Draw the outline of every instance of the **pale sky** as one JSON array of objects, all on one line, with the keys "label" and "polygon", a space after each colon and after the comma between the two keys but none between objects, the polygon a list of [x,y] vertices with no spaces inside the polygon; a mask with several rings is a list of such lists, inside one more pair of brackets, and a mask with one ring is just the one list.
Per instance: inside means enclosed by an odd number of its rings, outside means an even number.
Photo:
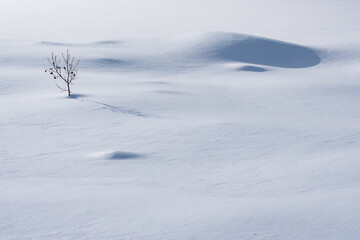
[{"label": "pale sky", "polygon": [[[129,36],[168,35],[199,32],[216,31],[223,31],[236,32],[256,35],[261,34],[267,37],[281,38],[285,40],[302,39],[307,43],[315,40],[314,32],[329,39],[340,39],[342,34],[359,34],[355,22],[360,6],[360,1],[354,0],[341,1],[337,0],[210,0],[78,0],[52,0],[1,0],[0,7],[0,39],[12,39],[44,41],[64,41],[69,42],[119,39]],[[336,5],[335,10],[326,10],[328,4]],[[285,4],[288,11],[282,11]]]}]

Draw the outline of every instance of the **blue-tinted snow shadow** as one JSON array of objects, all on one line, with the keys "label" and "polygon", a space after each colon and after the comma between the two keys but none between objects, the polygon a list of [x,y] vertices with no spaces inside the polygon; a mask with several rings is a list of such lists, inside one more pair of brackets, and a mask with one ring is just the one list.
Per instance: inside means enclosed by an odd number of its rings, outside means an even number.
[{"label": "blue-tinted snow shadow", "polygon": [[123,41],[117,40],[105,40],[103,41],[99,41],[92,44],[96,45],[100,45],[104,46],[111,45],[117,45],[123,43]]},{"label": "blue-tinted snow shadow", "polygon": [[124,160],[137,159],[144,158],[145,156],[145,155],[129,152],[125,152],[115,151],[117,152],[110,153],[108,156],[108,160]]},{"label": "blue-tinted snow shadow", "polygon": [[287,68],[305,68],[314,66],[320,63],[321,59],[313,49],[295,44],[276,40],[259,37],[240,34],[227,34],[221,33],[216,35],[215,45],[211,45],[207,51],[207,55],[215,59],[227,61],[249,63],[259,65]]},{"label": "blue-tinted snow shadow", "polygon": [[69,97],[68,95],[68,98],[73,99],[80,99],[86,97],[90,96],[89,95],[83,94],[72,93]]},{"label": "blue-tinted snow shadow", "polygon": [[264,68],[255,66],[247,65],[248,66],[244,66],[237,69],[239,71],[255,72],[265,72],[270,70]]},{"label": "blue-tinted snow shadow", "polygon": [[123,41],[117,40],[103,40],[105,41],[100,41],[88,43],[71,43],[59,42],[45,41],[37,42],[37,44],[45,46],[76,46],[80,47],[93,46],[105,46],[114,45],[118,45],[123,43]]},{"label": "blue-tinted snow shadow", "polygon": [[125,107],[116,106],[108,104],[102,102],[96,101],[80,98],[76,98],[74,99],[78,99],[82,102],[88,102],[96,104],[100,106],[102,110],[103,109],[108,110],[112,112],[118,113],[125,114],[133,115],[139,117],[143,117],[143,118],[147,117],[147,115],[135,109],[133,109]]},{"label": "blue-tinted snow shadow", "polygon": [[46,41],[40,41],[42,42],[38,42],[37,44],[45,46],[61,47],[66,46],[79,46],[79,44],[69,43],[54,42]]},{"label": "blue-tinted snow shadow", "polygon": [[117,69],[133,67],[135,63],[129,60],[128,60],[113,58],[98,58],[94,59],[86,59],[82,60],[82,68],[89,69],[108,69],[106,70],[113,69]]},{"label": "blue-tinted snow shadow", "polygon": [[130,108],[123,106],[118,106],[112,105],[105,103],[88,99],[86,98],[92,95],[81,94],[75,93],[73,93],[69,96],[64,97],[68,99],[73,99],[77,100],[81,102],[85,102],[92,103],[98,105],[100,110],[108,110],[112,112],[117,113],[132,115],[139,117],[145,118],[149,116],[148,115],[139,111],[135,109]]}]

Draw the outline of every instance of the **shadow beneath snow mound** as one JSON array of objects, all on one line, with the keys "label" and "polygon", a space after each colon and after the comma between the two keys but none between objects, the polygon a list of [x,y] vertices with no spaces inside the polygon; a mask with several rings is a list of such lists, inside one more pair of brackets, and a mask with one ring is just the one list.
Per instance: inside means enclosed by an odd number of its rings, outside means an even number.
[{"label": "shadow beneath snow mound", "polygon": [[240,62],[269,66],[288,68],[305,68],[315,66],[321,62],[321,58],[317,55],[315,51],[310,48],[286,42],[270,39],[242,34],[220,33],[214,35],[207,47],[205,55],[218,60]]},{"label": "shadow beneath snow mound", "polygon": [[109,45],[117,45],[123,43],[124,43],[124,41],[116,40],[105,40],[101,41],[93,42],[73,43],[59,42],[45,41],[41,41],[36,43],[40,45],[55,46],[85,46],[98,45],[102,46]]},{"label": "shadow beneath snow mound", "polygon": [[99,65],[122,65],[128,63],[127,61],[119,60],[120,59],[108,58],[100,58],[93,60],[93,62]]},{"label": "shadow beneath snow mound", "polygon": [[94,43],[94,44],[101,45],[115,45],[123,43],[122,41],[110,40],[106,40],[104,41],[99,41]]},{"label": "shadow beneath snow mound", "polygon": [[253,66],[249,65],[246,65],[248,66],[244,66],[237,69],[239,71],[257,72],[265,72],[270,70],[260,67]]},{"label": "shadow beneath snow mound", "polygon": [[145,157],[145,156],[140,154],[128,152],[113,152],[108,155],[108,159],[111,160],[124,160],[133,159],[137,159]]},{"label": "shadow beneath snow mound", "polygon": [[70,43],[66,43],[54,42],[46,41],[42,41],[38,43],[39,45],[48,46],[76,46],[76,44]]},{"label": "shadow beneath snow mound", "polygon": [[113,68],[126,68],[132,66],[133,64],[131,61],[127,60],[118,59],[114,58],[99,58],[95,59],[86,59],[82,61],[82,66],[83,68],[98,69],[104,68],[108,69]]}]

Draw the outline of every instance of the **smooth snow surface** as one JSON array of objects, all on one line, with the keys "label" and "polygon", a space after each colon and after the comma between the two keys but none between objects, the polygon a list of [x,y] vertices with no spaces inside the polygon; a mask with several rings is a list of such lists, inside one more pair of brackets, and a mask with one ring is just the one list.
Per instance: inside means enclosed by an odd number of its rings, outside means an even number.
[{"label": "smooth snow surface", "polygon": [[[0,239],[105,239],[174,240],[185,239],[228,240],[238,239],[261,240],[331,240],[358,239],[360,235],[360,32],[359,1],[303,1],[258,0],[252,1],[219,0],[199,1],[131,0],[77,1],[68,9],[69,0],[54,4],[41,0],[17,1],[3,0],[0,15],[0,173]],[[70,98],[56,88],[53,81],[44,71],[47,66],[46,58],[53,52],[58,54],[67,50],[81,60],[79,73]]]}]

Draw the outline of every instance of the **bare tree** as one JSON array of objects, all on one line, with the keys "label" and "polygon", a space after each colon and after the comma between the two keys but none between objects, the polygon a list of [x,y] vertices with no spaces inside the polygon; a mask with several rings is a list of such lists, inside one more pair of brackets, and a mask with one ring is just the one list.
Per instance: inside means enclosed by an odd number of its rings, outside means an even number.
[{"label": "bare tree", "polygon": [[[60,59],[53,53],[51,54],[51,58],[48,58],[49,64],[50,62],[51,67],[45,70],[45,73],[48,73],[53,76],[54,80],[59,78],[65,82],[66,86],[66,88],[60,86],[56,83],[55,83],[58,88],[63,91],[67,92],[69,97],[71,94],[70,85],[73,84],[73,80],[77,78],[78,65],[80,61],[81,60],[75,60],[70,54],[68,49],[65,56],[62,52],[62,55],[61,53],[62,59]],[[63,59],[64,63],[62,65],[62,61]]]}]

